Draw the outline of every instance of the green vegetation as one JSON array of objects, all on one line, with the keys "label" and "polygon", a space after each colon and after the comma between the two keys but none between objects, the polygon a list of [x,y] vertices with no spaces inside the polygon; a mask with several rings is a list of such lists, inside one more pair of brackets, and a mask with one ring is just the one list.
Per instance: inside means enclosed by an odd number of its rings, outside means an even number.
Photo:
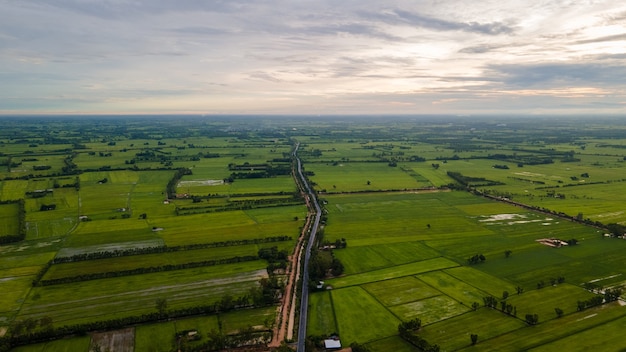
[{"label": "green vegetation", "polygon": [[[302,226],[306,208],[291,177],[291,142],[279,131],[268,134],[230,131],[228,122],[215,122],[207,126],[191,126],[177,119],[163,119],[157,124],[146,124],[144,119],[80,119],[50,118],[43,121],[6,119],[0,138],[0,241],[7,244],[0,247],[0,288],[3,292],[0,313],[0,330],[6,341],[14,345],[96,329],[120,328],[132,324],[152,323],[165,315],[176,318],[203,313],[216,320],[216,312],[244,308],[235,319],[220,313],[224,334],[239,336],[248,326],[241,322],[252,322],[260,334],[274,323],[275,306],[283,277],[267,268],[270,262],[258,258],[259,249],[273,247],[290,254]],[[172,346],[178,326],[169,333],[159,334],[138,325],[137,346]],[[231,170],[232,165],[248,165],[259,161],[266,166],[265,174],[257,175],[255,170]],[[216,322],[210,327],[197,326],[204,338],[218,326]],[[154,303],[158,299],[167,301],[166,308],[157,313]],[[31,348],[63,349],[51,342]],[[224,183],[235,171],[234,180]]]},{"label": "green vegetation", "polygon": [[[272,330],[289,258],[307,218],[307,207],[291,175],[291,150],[298,140],[304,170],[323,207],[319,249],[315,250],[311,278],[325,281],[323,290],[310,294],[308,335],[319,337],[338,333],[344,346],[359,346],[372,351],[434,349],[483,351],[626,349],[618,337],[626,314],[615,301],[623,297],[626,215],[622,208],[626,191],[626,129],[620,120],[465,118],[370,118],[361,122],[347,118],[327,119],[214,118],[208,119],[160,117],[148,120],[137,118],[89,118],[5,119],[0,136],[0,308],[0,350],[13,343],[18,351],[85,350],[94,342],[89,337],[59,338],[96,330],[115,330],[134,325],[135,350],[213,349],[267,340]],[[184,335],[197,330],[198,338]],[[402,325],[419,320],[419,326]]]}]

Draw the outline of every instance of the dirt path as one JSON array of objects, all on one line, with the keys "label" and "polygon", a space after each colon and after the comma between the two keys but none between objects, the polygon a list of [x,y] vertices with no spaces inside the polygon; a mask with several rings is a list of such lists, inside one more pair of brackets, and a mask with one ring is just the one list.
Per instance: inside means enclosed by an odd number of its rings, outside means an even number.
[{"label": "dirt path", "polygon": [[[288,278],[285,288],[285,294],[283,295],[281,303],[277,310],[277,314],[273,332],[273,337],[268,347],[272,348],[279,347],[281,342],[285,340],[285,337],[292,338],[295,318],[295,304],[297,300],[295,287],[299,274],[299,267],[303,244],[306,234],[311,222],[312,214],[307,214],[306,222],[299,237],[292,256],[289,257]],[[310,208],[309,197],[303,194],[308,208]]]}]

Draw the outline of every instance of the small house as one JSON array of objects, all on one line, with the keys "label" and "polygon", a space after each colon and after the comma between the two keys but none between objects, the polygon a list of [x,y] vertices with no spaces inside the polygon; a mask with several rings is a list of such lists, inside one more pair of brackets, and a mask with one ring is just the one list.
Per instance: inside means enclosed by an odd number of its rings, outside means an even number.
[{"label": "small house", "polygon": [[324,340],[324,345],[325,349],[330,350],[334,350],[341,349],[341,343],[339,339],[338,338],[334,338],[332,339],[328,339]]}]

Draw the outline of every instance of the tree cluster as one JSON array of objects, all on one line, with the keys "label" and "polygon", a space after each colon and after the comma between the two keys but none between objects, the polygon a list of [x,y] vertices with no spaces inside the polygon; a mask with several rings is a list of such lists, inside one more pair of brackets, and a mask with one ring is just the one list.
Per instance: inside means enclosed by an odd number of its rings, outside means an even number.
[{"label": "tree cluster", "polygon": [[421,351],[428,352],[440,352],[440,347],[435,344],[431,344],[423,338],[415,333],[421,326],[421,320],[416,318],[408,322],[402,322],[398,327],[399,336],[406,341],[416,347]]},{"label": "tree cluster", "polygon": [[340,260],[334,257],[333,251],[322,251],[314,249],[311,254],[309,265],[309,276],[311,281],[319,281],[330,275],[336,276],[343,275],[344,267]]},{"label": "tree cluster", "polygon": [[536,314],[526,314],[525,316],[525,320],[527,324],[531,325],[535,325],[538,324],[539,320],[538,315]]},{"label": "tree cluster", "polygon": [[476,254],[466,260],[469,262],[467,263],[471,265],[481,263],[485,261],[486,259],[486,257],[482,254]]},{"label": "tree cluster", "polygon": [[174,174],[172,178],[168,183],[166,187],[168,198],[175,198],[177,192],[176,191],[177,185],[180,180],[183,176],[188,175],[192,175],[192,171],[190,169],[186,168],[179,168]]},{"label": "tree cluster", "polygon": [[277,245],[269,248],[261,248],[258,252],[259,258],[267,260],[269,264],[267,268],[268,273],[273,273],[277,269],[286,269],[287,266],[288,254],[287,250],[278,250]]},{"label": "tree cluster", "polygon": [[448,171],[447,174],[449,177],[453,179],[460,184],[467,187],[474,186],[483,186],[500,185],[504,184],[502,182],[489,180],[481,177],[475,177],[467,176],[463,175],[459,172]]}]

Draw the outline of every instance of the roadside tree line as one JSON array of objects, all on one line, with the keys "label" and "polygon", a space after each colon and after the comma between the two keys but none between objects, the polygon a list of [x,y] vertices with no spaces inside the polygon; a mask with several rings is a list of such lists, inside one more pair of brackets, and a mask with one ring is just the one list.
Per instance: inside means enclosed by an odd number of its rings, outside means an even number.
[{"label": "roadside tree line", "polygon": [[116,257],[161,253],[176,252],[180,251],[195,250],[210,248],[235,246],[289,241],[293,240],[291,236],[273,236],[264,238],[233,240],[203,243],[191,244],[176,246],[161,246],[137,248],[132,248],[109,251],[103,251],[77,254],[70,256],[54,258],[51,262],[55,264],[102,259]]}]

